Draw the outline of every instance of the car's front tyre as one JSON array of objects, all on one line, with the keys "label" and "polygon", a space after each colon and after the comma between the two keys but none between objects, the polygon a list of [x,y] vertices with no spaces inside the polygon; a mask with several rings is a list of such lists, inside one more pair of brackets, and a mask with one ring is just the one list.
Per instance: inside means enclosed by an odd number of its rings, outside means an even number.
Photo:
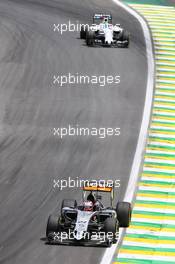
[{"label": "car's front tyre", "polygon": [[107,238],[106,243],[107,241],[107,246],[110,246],[110,242],[112,245],[112,243],[116,243],[117,241],[117,237],[119,230],[119,224],[117,219],[109,217],[105,220],[104,225],[105,234]]},{"label": "car's front tyre", "polygon": [[125,48],[128,48],[130,43],[130,37],[129,33],[125,30],[123,30],[122,37],[123,45],[121,45]]},{"label": "car's front tyre", "polygon": [[59,228],[59,217],[52,215],[50,215],[47,222],[46,233],[46,237],[48,237],[50,233],[58,232]]},{"label": "car's front tyre", "polygon": [[86,39],[87,31],[88,30],[86,25],[84,28],[84,25],[82,25],[80,31],[80,38],[82,39]]},{"label": "car's front tyre", "polygon": [[90,47],[94,46],[95,42],[95,32],[91,31],[88,31],[86,35],[86,42],[87,46],[92,46]]}]

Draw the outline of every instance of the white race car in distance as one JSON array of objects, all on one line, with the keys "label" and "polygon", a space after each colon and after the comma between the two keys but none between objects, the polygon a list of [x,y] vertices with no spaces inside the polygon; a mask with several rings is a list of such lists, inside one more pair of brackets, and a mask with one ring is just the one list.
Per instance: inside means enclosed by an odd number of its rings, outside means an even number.
[{"label": "white race car in distance", "polygon": [[113,25],[112,22],[112,15],[110,14],[94,14],[93,19],[93,24],[90,26],[86,24],[81,26],[80,34],[80,38],[86,40],[86,44],[89,46],[93,46],[97,45],[104,46],[122,47],[126,48],[129,47],[129,42],[130,38],[129,33],[125,30],[118,24]]}]

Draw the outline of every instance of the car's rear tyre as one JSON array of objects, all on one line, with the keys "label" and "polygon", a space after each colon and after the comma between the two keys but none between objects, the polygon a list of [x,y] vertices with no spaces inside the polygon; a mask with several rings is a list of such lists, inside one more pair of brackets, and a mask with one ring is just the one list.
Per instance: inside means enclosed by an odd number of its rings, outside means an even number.
[{"label": "car's rear tyre", "polygon": [[58,232],[59,227],[58,220],[59,222],[59,217],[51,215],[50,215],[47,222],[46,233],[46,237],[48,237],[49,233]]},{"label": "car's rear tyre", "polygon": [[130,226],[129,225],[131,220],[131,214],[132,210],[131,208],[131,204],[127,202],[118,202],[116,207],[117,217],[117,218],[119,222],[120,227],[126,228]]},{"label": "car's rear tyre", "polygon": [[62,211],[62,208],[67,207],[73,208],[73,209],[77,207],[77,201],[73,199],[64,199],[62,202],[61,209]]},{"label": "car's rear tyre", "polygon": [[87,46],[94,46],[95,42],[95,32],[91,31],[88,31],[86,35],[86,42]]}]

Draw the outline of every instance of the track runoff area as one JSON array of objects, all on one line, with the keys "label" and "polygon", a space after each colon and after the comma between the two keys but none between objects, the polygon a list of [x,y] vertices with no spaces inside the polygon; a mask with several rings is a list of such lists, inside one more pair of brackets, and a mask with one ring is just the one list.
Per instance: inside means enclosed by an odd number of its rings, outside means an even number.
[{"label": "track runoff area", "polygon": [[118,253],[113,260],[113,264],[120,263],[169,264],[175,263],[175,165],[175,74],[175,7],[171,6],[167,6],[144,4],[132,4],[130,6],[141,14],[147,21],[152,33],[154,46],[156,73],[154,96],[152,111],[152,115],[149,128],[147,144],[145,149],[143,169],[141,174],[141,178],[138,184],[138,189],[136,199],[133,210],[132,219],[130,227],[127,231]]}]

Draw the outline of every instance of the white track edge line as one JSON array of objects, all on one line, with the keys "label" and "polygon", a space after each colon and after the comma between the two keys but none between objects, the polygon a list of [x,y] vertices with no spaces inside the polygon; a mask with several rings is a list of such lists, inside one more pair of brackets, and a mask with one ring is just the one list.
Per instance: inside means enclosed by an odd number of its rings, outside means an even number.
[{"label": "white track edge line", "polygon": [[[153,52],[152,39],[149,28],[144,18],[135,11],[128,6],[122,3],[118,0],[113,0],[116,4],[124,9],[132,15],[138,20],[141,25],[143,31],[146,44],[146,49],[148,65],[148,71],[147,84],[145,102],[142,120],[139,136],[132,166],[129,180],[127,189],[125,194],[124,201],[132,202],[134,196],[137,180],[138,182],[138,176],[140,168],[140,165],[142,161],[142,152],[144,148],[146,140],[152,106],[153,93],[154,83],[154,76],[155,70],[154,57]],[[119,242],[121,242],[122,236],[124,230],[120,233],[119,240],[117,245],[112,245],[111,248],[106,249],[104,254],[101,260],[100,264],[110,264],[115,253]]]}]

